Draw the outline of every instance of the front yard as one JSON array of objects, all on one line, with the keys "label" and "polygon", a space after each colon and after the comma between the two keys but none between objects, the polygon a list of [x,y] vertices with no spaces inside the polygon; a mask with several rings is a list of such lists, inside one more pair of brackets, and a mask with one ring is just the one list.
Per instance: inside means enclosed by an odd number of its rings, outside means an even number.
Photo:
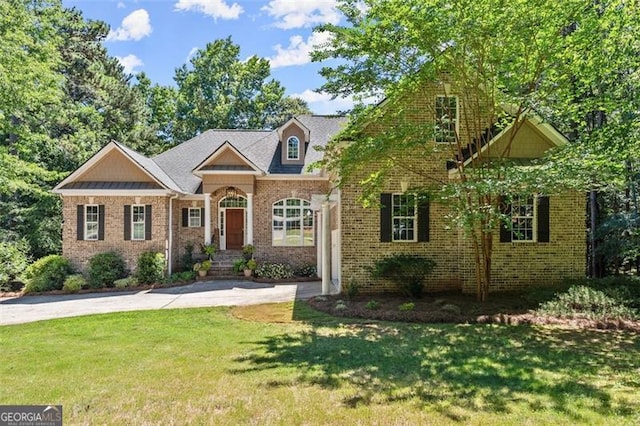
[{"label": "front yard", "polygon": [[65,424],[521,424],[638,424],[640,420],[640,335],[629,332],[571,330],[538,326],[406,324],[337,319],[315,312],[303,303],[250,307],[134,312],[55,320],[0,328],[2,350],[0,404],[63,404]]}]

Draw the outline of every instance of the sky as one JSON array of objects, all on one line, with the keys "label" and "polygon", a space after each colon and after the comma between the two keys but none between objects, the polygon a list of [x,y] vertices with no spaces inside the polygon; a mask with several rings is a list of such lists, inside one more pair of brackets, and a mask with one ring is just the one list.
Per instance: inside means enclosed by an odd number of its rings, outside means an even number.
[{"label": "sky", "polygon": [[233,43],[240,45],[240,56],[242,60],[254,55],[268,59],[271,64],[271,75],[285,87],[287,95],[299,97],[307,101],[312,111],[317,114],[330,114],[351,108],[353,104],[352,99],[341,99],[331,100],[329,95],[316,92],[325,80],[317,73],[321,67],[328,64],[310,62],[309,54],[314,44],[322,42],[325,35],[311,32],[314,26],[325,23],[344,24],[344,18],[336,7],[336,0],[90,0],[63,0],[64,7],[75,7],[83,12],[84,18],[102,20],[112,27],[104,43],[110,55],[117,57],[128,73],[145,72],[152,82],[164,85],[175,85],[173,78],[175,69],[188,62],[195,51],[205,47],[208,42],[231,36]]}]

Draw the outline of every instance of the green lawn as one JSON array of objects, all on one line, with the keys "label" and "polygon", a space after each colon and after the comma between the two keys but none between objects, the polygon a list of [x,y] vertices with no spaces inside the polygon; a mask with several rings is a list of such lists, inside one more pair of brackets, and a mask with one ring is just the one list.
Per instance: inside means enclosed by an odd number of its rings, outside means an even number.
[{"label": "green lawn", "polygon": [[132,312],[57,320],[0,328],[2,359],[0,363],[0,404],[63,404],[65,424],[452,424],[640,424],[640,336],[626,332],[574,331],[524,326],[460,325],[427,325],[339,321],[313,312],[303,304],[240,309],[235,314],[254,319],[268,312],[274,324],[236,318],[228,308]]}]

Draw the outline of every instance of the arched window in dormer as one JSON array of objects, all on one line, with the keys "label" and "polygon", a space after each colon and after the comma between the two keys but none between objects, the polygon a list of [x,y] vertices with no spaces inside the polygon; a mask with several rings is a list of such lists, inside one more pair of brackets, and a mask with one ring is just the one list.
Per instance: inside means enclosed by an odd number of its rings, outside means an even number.
[{"label": "arched window in dormer", "polygon": [[290,136],[287,141],[287,160],[298,160],[300,157],[300,143],[299,139],[295,136]]}]

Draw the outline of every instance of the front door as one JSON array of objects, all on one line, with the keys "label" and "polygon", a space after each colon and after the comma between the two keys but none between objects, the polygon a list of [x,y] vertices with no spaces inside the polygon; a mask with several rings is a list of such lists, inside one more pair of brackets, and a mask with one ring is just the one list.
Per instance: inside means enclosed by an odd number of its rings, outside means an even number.
[{"label": "front door", "polygon": [[232,209],[226,208],[226,250],[237,250],[242,248],[244,240],[244,209]]}]

